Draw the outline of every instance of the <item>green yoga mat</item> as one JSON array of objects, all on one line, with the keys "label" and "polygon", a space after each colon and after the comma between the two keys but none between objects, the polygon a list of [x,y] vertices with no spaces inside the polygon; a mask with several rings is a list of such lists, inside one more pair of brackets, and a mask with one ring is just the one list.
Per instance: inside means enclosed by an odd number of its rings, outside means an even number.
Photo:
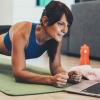
[{"label": "green yoga mat", "polygon": [[[0,91],[6,94],[14,96],[15,94],[15,96],[19,95],[23,95],[36,94],[49,93],[54,92],[63,91],[64,88],[57,88],[52,86],[46,85],[36,84],[20,83],[16,82],[13,76],[11,69],[11,60],[5,57],[2,57],[0,54]],[[28,64],[27,68],[30,70],[34,70],[32,71],[39,72],[39,74],[41,70],[41,73],[48,74],[49,74],[49,70],[47,69],[43,69],[30,64],[29,66]]]}]

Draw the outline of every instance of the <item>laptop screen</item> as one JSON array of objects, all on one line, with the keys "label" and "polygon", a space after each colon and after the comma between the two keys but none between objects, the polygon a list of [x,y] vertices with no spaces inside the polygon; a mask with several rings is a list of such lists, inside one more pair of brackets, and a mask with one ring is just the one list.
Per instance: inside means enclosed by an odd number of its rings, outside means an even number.
[{"label": "laptop screen", "polygon": [[100,83],[96,83],[98,84],[95,84],[81,91],[84,92],[97,94],[100,94]]}]

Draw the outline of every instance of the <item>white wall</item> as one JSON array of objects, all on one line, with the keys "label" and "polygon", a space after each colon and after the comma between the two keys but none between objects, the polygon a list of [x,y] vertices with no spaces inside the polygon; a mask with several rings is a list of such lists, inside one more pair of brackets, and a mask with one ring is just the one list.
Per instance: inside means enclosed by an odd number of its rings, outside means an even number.
[{"label": "white wall", "polygon": [[39,20],[41,16],[43,8],[44,7],[37,7],[35,6],[36,2],[35,0],[14,0],[13,9],[13,23],[15,23],[21,21],[26,21],[39,22]]},{"label": "white wall", "polygon": [[[13,24],[20,21],[26,21],[39,22],[42,12],[44,8],[42,7],[36,7],[35,3],[36,5],[36,0],[14,0],[13,7]],[[70,7],[72,3],[73,5],[74,1],[75,0],[58,0],[62,2],[63,2]]]},{"label": "white wall", "polygon": [[13,3],[13,0],[0,0],[0,25],[8,25],[12,24],[13,18],[13,14],[12,9],[13,11],[12,7]]}]

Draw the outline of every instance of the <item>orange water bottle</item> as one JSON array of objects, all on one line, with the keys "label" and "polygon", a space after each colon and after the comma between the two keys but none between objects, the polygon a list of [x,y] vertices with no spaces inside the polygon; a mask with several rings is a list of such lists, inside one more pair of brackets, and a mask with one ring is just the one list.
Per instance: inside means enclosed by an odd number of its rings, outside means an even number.
[{"label": "orange water bottle", "polygon": [[80,48],[80,65],[89,65],[90,63],[90,58],[89,60],[90,53],[90,49],[88,45],[87,44],[83,44]]}]

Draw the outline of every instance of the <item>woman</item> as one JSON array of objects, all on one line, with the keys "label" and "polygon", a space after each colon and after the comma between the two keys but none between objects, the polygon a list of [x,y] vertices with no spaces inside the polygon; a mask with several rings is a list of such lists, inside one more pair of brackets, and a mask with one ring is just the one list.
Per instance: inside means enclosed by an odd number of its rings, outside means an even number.
[{"label": "woman", "polygon": [[[68,77],[68,73],[62,68],[61,63],[60,51],[61,47],[61,42],[64,35],[67,34],[68,31],[72,23],[73,19],[72,13],[66,5],[58,1],[51,1],[45,8],[42,14],[40,22],[42,23],[38,24],[29,22],[21,22],[14,25],[10,28],[9,32],[4,35],[5,36],[1,35],[0,38],[0,53],[6,55],[11,55],[12,59],[12,70],[15,77],[16,81],[26,82],[33,83],[38,83],[47,84],[60,87],[64,87],[66,84]],[[26,64],[25,60],[28,59],[39,57],[46,51],[47,50],[49,58],[50,63],[50,67],[51,75],[42,75],[31,72],[27,70],[26,69]]]}]

